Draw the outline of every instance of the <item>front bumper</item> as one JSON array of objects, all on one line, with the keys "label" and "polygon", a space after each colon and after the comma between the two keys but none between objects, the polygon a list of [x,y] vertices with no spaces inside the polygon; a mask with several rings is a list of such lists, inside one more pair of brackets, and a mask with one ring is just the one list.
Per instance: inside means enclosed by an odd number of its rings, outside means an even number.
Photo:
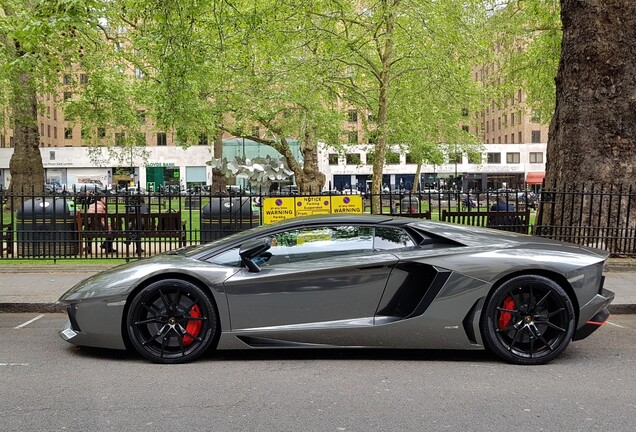
[{"label": "front bumper", "polygon": [[608,308],[610,304],[614,299],[615,295],[612,291],[602,289],[601,293],[597,295],[581,309],[580,319],[585,319],[585,323],[577,329],[572,338],[573,341],[581,340],[587,337],[603,325],[608,320],[610,315]]}]

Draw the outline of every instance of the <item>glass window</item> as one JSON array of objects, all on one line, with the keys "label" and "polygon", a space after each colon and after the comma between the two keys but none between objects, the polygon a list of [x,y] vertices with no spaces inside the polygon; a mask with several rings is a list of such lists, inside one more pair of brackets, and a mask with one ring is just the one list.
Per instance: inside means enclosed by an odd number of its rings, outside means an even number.
[{"label": "glass window", "polygon": [[543,153],[541,152],[530,152],[529,155],[529,162],[532,163],[543,163]]},{"label": "glass window", "polygon": [[531,142],[534,143],[540,143],[541,141],[541,131],[539,130],[532,130],[531,133]]},{"label": "glass window", "polygon": [[385,163],[388,164],[392,164],[396,165],[400,163],[400,154],[392,151],[387,151],[386,154]]},{"label": "glass window", "polygon": [[348,143],[353,144],[357,144],[358,142],[358,132],[356,131],[349,131],[348,134]]},{"label": "glass window", "polygon": [[[253,260],[258,266],[272,266],[291,263],[295,263],[361,253],[371,253],[373,249],[373,227],[341,226],[322,226],[290,230],[271,235],[271,248]],[[230,266],[240,266],[239,248],[233,248],[210,259],[211,263]],[[409,237],[405,238],[399,233],[382,235],[391,241],[384,241],[379,245],[386,249],[393,249],[414,244]]]},{"label": "glass window", "polygon": [[474,151],[468,151],[467,154],[468,158],[468,162],[471,164],[481,164],[482,162],[482,157],[481,153]]},{"label": "glass window", "polygon": [[67,139],[72,139],[73,137],[73,132],[72,128],[68,128],[68,127],[64,129],[64,138]]},{"label": "glass window", "polygon": [[356,123],[357,121],[357,111],[355,110],[349,110],[348,113],[348,121],[351,123]]},{"label": "glass window", "polygon": [[86,84],[88,83],[89,78],[87,74],[80,74],[80,83],[85,85]]},{"label": "glass window", "polygon": [[125,134],[123,133],[115,133],[115,145],[118,146],[124,146],[125,140]]},{"label": "glass window", "polygon": [[338,165],[339,155],[337,154],[329,154],[328,157],[329,161],[329,165]]},{"label": "glass window", "polygon": [[507,153],[506,156],[506,160],[508,164],[519,164],[520,162],[520,153],[516,152],[511,152],[513,153]]},{"label": "glass window", "polygon": [[166,133],[157,133],[157,146],[166,146],[167,144],[167,137]]},{"label": "glass window", "polygon": [[501,154],[499,153],[489,153],[491,152],[487,153],[487,163],[492,164],[497,164],[501,163]]},{"label": "glass window", "polygon": [[415,246],[415,244],[411,237],[402,229],[379,227],[375,229],[374,243],[373,246],[375,251],[396,249]]},{"label": "glass window", "polygon": [[346,156],[346,163],[352,165],[360,165],[361,163],[361,158],[359,153],[347,153]]}]

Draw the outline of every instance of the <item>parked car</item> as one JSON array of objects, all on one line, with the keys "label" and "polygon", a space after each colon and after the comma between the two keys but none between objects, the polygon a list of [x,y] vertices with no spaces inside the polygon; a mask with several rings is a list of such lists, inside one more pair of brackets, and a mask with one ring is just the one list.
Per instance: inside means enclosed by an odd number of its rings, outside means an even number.
[{"label": "parked car", "polygon": [[132,348],[150,361],[161,363],[180,363],[194,360],[210,348],[221,350],[245,349],[362,347],[488,350],[510,363],[537,365],[559,358],[571,340],[585,339],[606,321],[613,293],[603,288],[603,267],[608,255],[606,251],[514,233],[421,220],[372,215],[333,216],[301,218],[255,228],[200,246],[179,249],[106,271],[80,282],[59,299],[70,317],[59,335],[72,344],[115,349]]}]

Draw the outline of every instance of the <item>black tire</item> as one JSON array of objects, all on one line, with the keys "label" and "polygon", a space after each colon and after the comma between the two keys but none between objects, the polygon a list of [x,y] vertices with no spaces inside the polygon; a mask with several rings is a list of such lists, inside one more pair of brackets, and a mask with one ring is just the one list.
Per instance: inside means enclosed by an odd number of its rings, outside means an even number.
[{"label": "black tire", "polygon": [[218,315],[215,305],[201,288],[189,282],[177,279],[167,279],[155,282],[141,290],[132,300],[127,315],[126,328],[132,346],[143,356],[152,362],[169,364],[190,362],[203,354],[217,338],[217,334],[219,330]]},{"label": "black tire", "polygon": [[486,347],[501,359],[514,364],[535,365],[547,363],[561,355],[571,341],[575,328],[575,316],[572,302],[561,286],[551,279],[536,275],[524,275],[510,279],[497,288],[488,299],[481,316],[480,326]]}]

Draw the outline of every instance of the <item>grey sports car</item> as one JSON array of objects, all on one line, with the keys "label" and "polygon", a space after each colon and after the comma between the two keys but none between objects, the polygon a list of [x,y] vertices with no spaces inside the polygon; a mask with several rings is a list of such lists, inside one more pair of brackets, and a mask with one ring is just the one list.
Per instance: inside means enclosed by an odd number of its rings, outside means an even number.
[{"label": "grey sports car", "polygon": [[604,251],[513,233],[403,218],[363,215],[296,219],[239,233],[202,246],[188,247],[118,267],[86,279],[59,298],[67,308],[69,320],[59,334],[72,344],[119,349],[133,348],[150,361],[162,363],[179,363],[193,360],[209,349],[246,349],[352,347],[462,349],[488,349],[505,361],[520,364],[540,364],[553,360],[565,350],[570,341],[587,337],[607,320],[614,294],[603,288],[603,265],[608,255]]}]

